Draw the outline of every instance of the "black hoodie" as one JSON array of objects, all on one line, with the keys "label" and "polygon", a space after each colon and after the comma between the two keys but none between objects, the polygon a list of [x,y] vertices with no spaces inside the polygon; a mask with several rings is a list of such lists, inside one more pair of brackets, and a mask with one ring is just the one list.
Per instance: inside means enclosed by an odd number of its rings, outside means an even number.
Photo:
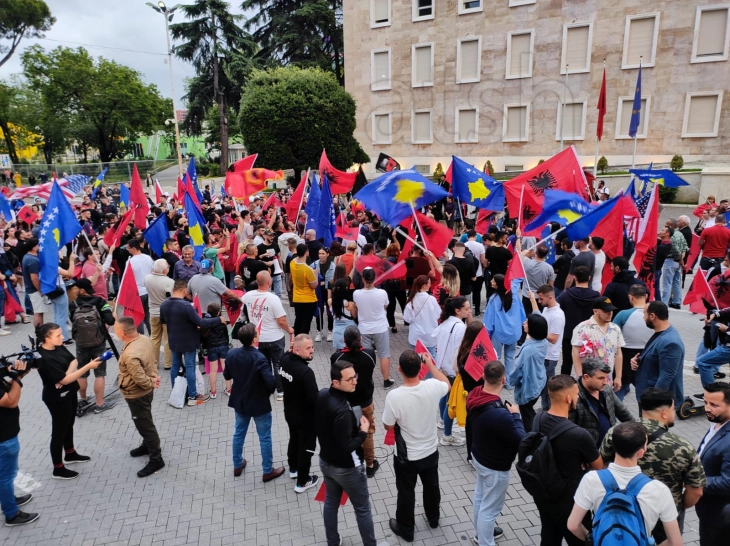
[{"label": "black hoodie", "polygon": [[603,295],[611,300],[611,303],[620,310],[624,310],[632,308],[631,304],[628,297],[628,293],[630,286],[637,284],[646,285],[641,279],[636,279],[636,271],[627,270],[623,270],[613,276],[612,280],[606,287]]},{"label": "black hoodie", "polygon": [[281,360],[280,365],[280,374],[284,396],[284,412],[286,421],[290,424],[302,424],[310,427],[314,427],[314,418],[319,390],[317,386],[313,370],[309,367],[308,362],[292,352],[287,352]]},{"label": "black hoodie", "polygon": [[[592,316],[593,312],[592,306],[595,299],[601,296],[599,293],[591,288],[572,286],[560,293],[557,300],[565,316],[565,323],[563,341],[563,346],[569,346],[574,328],[579,324]],[[566,356],[564,353],[563,357],[565,360]]]}]

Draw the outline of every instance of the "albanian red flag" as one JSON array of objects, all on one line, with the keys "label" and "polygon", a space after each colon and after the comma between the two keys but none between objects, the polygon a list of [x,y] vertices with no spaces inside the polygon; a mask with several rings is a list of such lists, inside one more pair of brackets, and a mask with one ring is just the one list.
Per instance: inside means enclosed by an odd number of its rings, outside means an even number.
[{"label": "albanian red flag", "polygon": [[604,238],[604,245],[602,249],[606,255],[606,262],[602,274],[602,286],[604,290],[606,286],[612,280],[613,274],[613,267],[611,260],[616,257],[623,255],[623,239],[624,217],[631,215],[631,209],[635,210],[635,206],[630,196],[626,195],[608,214],[605,218],[600,221],[591,235]]},{"label": "albanian red flag", "polygon": [[38,215],[34,212],[32,210],[28,205],[24,205],[21,209],[17,214],[17,219],[21,221],[25,222],[30,225],[38,219]]},{"label": "albanian red flag", "polygon": [[350,173],[335,169],[329,161],[323,148],[319,166],[320,174],[323,178],[326,173],[328,178],[332,195],[349,193],[356,183],[358,176],[358,172]]},{"label": "albanian red flag", "polygon": [[270,207],[274,206],[278,208],[284,206],[282,202],[278,198],[276,192],[273,192],[267,199],[262,207],[262,210],[266,210]]},{"label": "albanian red flag", "polygon": [[390,263],[374,255],[368,255],[366,256],[362,256],[356,259],[355,264],[355,268],[361,275],[365,268],[370,268],[374,270],[376,279],[394,266]]},{"label": "albanian red flag", "polygon": [[647,208],[647,214],[640,220],[637,232],[635,256],[633,262],[637,273],[637,277],[646,284],[649,294],[653,294],[655,278],[655,266],[654,264],[658,239],[657,240],[659,213],[659,198],[658,191],[659,185],[656,185],[652,191]]},{"label": "albanian red flag", "polygon": [[416,236],[416,233],[413,227],[413,217],[409,216],[408,218],[400,223],[400,227],[407,229],[407,233],[410,238],[409,240],[407,237],[404,243],[403,248],[399,257],[399,262],[409,258],[414,245],[411,239],[415,240]]},{"label": "albanian red flag", "polygon": [[255,193],[263,191],[266,187],[266,181],[271,179],[280,180],[284,180],[284,175],[283,171],[273,171],[266,169],[255,168],[246,171],[232,172],[228,172],[226,175],[225,185],[226,193],[233,197],[240,198],[245,198]]},{"label": "albanian red flag", "polygon": [[476,229],[477,233],[482,234],[487,234],[489,227],[489,219],[490,215],[492,215],[494,211],[483,209],[479,209],[476,225]]},{"label": "albanian red flag", "polygon": [[699,254],[700,250],[699,239],[700,241],[700,236],[693,232],[692,241],[688,256],[686,260],[685,269],[688,272],[693,265],[696,259]]},{"label": "albanian red flag", "polygon": [[[227,313],[231,324],[235,323],[241,314],[242,304],[239,300],[225,296],[223,296],[222,300]],[[246,292],[239,290],[232,290],[232,293],[242,298]]]},{"label": "albanian red flag", "polygon": [[147,226],[147,216],[150,210],[149,204],[145,195],[141,179],[136,164],[134,164],[133,168],[130,191],[130,210],[134,210],[134,226],[144,230]]},{"label": "albanian red flag", "polygon": [[161,186],[158,180],[155,180],[155,185],[156,201],[154,201],[158,204],[161,203],[163,194]]},{"label": "albanian red flag", "polygon": [[[699,268],[686,295],[682,303],[685,305],[692,304],[703,299],[706,299],[712,301],[711,289],[706,279],[706,272]],[[701,305],[702,312],[704,312],[704,305]]]},{"label": "albanian red flag", "polygon": [[127,227],[132,219],[134,214],[134,210],[129,210],[121,219],[105,233],[103,240],[109,247],[113,246],[118,247],[122,237],[125,232]]},{"label": "albanian red flag", "polygon": [[175,196],[176,200],[181,202],[184,200],[184,196],[186,192],[186,189],[184,184],[181,178],[179,176],[177,179],[177,191]]},{"label": "albanian red flag", "polygon": [[507,292],[511,292],[511,281],[517,279],[525,279],[526,275],[520,254],[513,253],[513,257],[509,264],[507,271],[504,278],[504,285]]},{"label": "albanian red flag", "polygon": [[444,251],[453,237],[453,231],[445,226],[426,216],[416,210],[416,217],[420,228],[424,246],[438,258],[442,255]]},{"label": "albanian red flag", "polygon": [[286,213],[289,220],[296,223],[298,212],[302,209],[303,205],[304,194],[308,182],[309,174],[309,168],[301,179],[299,184],[294,192],[285,206]]},{"label": "albanian red flag", "polygon": [[400,279],[405,278],[407,268],[405,261],[400,261],[375,279],[373,285],[378,286],[387,280]]},{"label": "albanian red flag", "polygon": [[117,305],[124,307],[124,315],[132,317],[137,327],[144,321],[145,314],[132,267],[128,264],[123,275],[122,281],[117,298]]},{"label": "albanian red flag", "polygon": [[257,158],[258,154],[253,154],[231,164],[228,170],[232,172],[238,172],[253,169],[253,166]]},{"label": "albanian red flag", "polygon": [[475,381],[479,381],[483,376],[485,364],[498,358],[495,349],[487,332],[486,328],[482,328],[480,332],[475,339],[473,343],[468,357],[466,361],[464,369]]}]

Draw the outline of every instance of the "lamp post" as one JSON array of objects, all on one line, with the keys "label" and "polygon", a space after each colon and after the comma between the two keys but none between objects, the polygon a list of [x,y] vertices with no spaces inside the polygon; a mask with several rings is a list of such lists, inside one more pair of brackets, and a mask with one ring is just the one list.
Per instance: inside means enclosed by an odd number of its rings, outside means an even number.
[{"label": "lamp post", "polygon": [[168,63],[170,72],[170,78],[173,107],[173,116],[175,132],[176,147],[179,171],[179,177],[182,178],[183,174],[183,169],[180,139],[179,125],[177,117],[176,101],[175,97],[174,80],[172,62],[172,53],[169,27],[169,23],[173,20],[174,12],[180,7],[180,3],[169,9],[163,1],[159,1],[156,6],[150,2],[146,2],[147,6],[164,15],[167,44]]}]

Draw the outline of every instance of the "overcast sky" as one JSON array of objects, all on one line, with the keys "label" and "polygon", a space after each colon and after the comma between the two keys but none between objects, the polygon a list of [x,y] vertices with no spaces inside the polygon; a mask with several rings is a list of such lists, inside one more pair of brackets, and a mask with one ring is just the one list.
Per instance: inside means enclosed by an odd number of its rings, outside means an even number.
[{"label": "overcast sky", "polygon": [[[94,57],[102,56],[137,70],[145,82],[155,84],[164,97],[172,96],[166,52],[166,40],[163,16],[145,5],[145,0],[45,0],[57,22],[42,40],[23,40],[13,57],[0,68],[0,79],[7,79],[10,75],[22,72],[20,57],[22,50],[35,43],[39,43],[47,50],[60,46],[75,48],[83,45]],[[177,109],[183,108],[181,97],[185,94],[184,79],[194,76],[194,67],[173,57],[174,82]],[[232,13],[241,13],[239,0],[230,1]],[[166,1],[169,8],[178,3],[192,3],[192,0]],[[181,13],[176,13],[173,23],[184,20]]]}]

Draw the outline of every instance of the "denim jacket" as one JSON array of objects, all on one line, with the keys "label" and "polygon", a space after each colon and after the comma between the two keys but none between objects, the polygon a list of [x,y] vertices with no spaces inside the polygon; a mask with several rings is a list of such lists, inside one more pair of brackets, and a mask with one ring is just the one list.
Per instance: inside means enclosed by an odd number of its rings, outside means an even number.
[{"label": "denim jacket", "polygon": [[522,325],[526,318],[520,294],[520,286],[521,280],[513,280],[511,284],[512,304],[509,311],[505,313],[501,300],[497,294],[493,294],[490,299],[485,310],[484,319],[484,325],[490,337],[495,343],[506,344],[510,345],[516,343],[520,338],[522,334]]},{"label": "denim jacket", "polygon": [[509,374],[508,383],[514,386],[515,403],[522,405],[538,397],[546,384],[547,379],[544,361],[547,353],[548,339],[538,340],[528,338],[524,343],[516,360],[514,370]]}]

